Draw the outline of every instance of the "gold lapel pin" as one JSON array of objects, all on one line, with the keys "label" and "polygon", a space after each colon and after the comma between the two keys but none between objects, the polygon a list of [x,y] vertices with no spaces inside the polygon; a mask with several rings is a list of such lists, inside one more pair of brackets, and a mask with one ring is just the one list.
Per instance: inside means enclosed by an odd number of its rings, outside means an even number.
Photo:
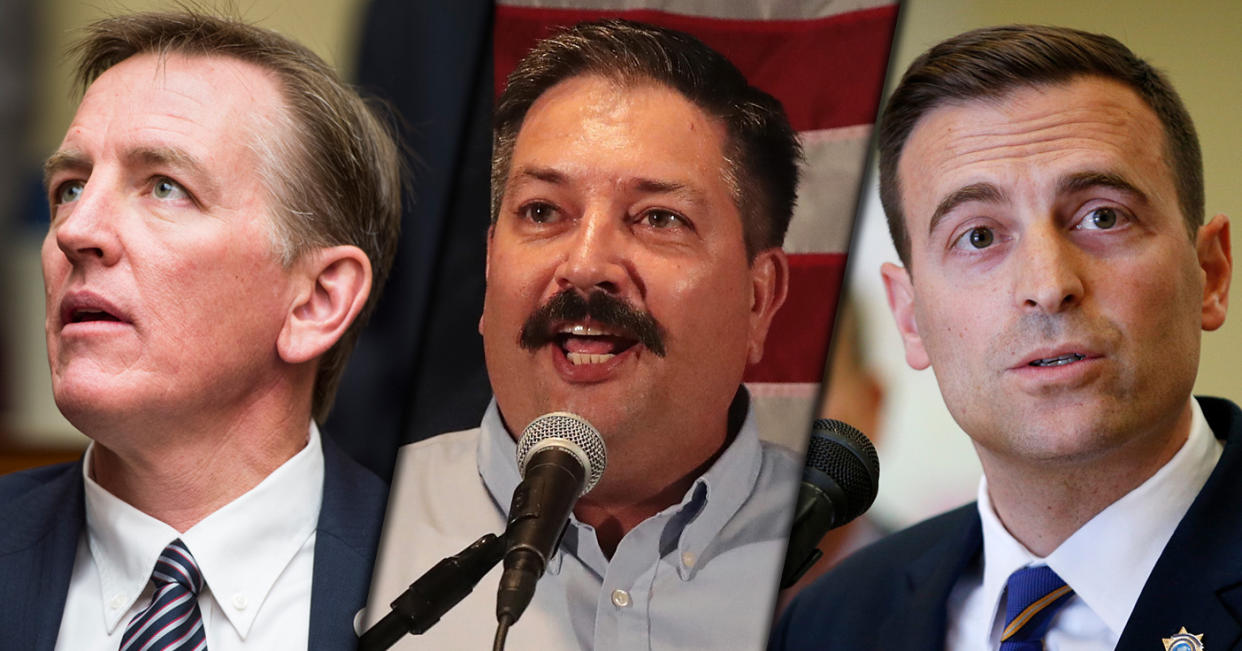
[{"label": "gold lapel pin", "polygon": [[1183,625],[1178,633],[1169,638],[1162,638],[1165,651],[1204,651],[1204,646],[1202,642],[1203,634],[1189,634]]}]

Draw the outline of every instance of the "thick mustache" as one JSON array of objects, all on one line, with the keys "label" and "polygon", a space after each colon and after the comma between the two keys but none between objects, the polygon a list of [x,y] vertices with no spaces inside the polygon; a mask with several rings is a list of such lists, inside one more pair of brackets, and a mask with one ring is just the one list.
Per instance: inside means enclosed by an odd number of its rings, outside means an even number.
[{"label": "thick mustache", "polygon": [[558,333],[553,331],[553,326],[559,323],[589,319],[631,336],[659,357],[665,357],[664,331],[661,325],[648,313],[634,307],[626,301],[601,290],[594,291],[585,297],[573,289],[567,289],[558,293],[532,313],[522,327],[519,342],[524,349],[534,351],[554,340]]}]

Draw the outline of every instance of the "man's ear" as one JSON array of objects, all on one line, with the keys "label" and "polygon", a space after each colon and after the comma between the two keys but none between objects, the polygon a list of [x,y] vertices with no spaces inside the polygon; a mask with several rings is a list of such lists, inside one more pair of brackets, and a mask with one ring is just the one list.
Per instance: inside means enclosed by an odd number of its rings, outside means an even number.
[{"label": "man's ear", "polygon": [[1198,260],[1205,278],[1201,320],[1202,328],[1209,331],[1219,328],[1224,323],[1227,311],[1229,286],[1232,272],[1231,249],[1228,218],[1222,214],[1216,216],[1209,222],[1199,228],[1196,244]]},{"label": "man's ear", "polygon": [[777,247],[758,252],[750,266],[752,289],[752,304],[750,312],[750,334],[748,342],[748,358],[750,364],[757,364],[762,358],[766,339],[773,317],[786,300],[789,280],[789,262],[786,254],[781,248]]},{"label": "man's ear", "polygon": [[888,303],[903,341],[908,365],[917,370],[922,370],[931,365],[919,332],[914,303],[914,293],[909,272],[905,268],[889,263],[884,263],[881,268],[881,272],[886,291]]},{"label": "man's ear", "polygon": [[296,290],[277,343],[278,353],[284,362],[298,364],[318,358],[338,341],[365,306],[372,284],[372,269],[366,254],[356,246],[343,245],[308,251],[293,266]]}]

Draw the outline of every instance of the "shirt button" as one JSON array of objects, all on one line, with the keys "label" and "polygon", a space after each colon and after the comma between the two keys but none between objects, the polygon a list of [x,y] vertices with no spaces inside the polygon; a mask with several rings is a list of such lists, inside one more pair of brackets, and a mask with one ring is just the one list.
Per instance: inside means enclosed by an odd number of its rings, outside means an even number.
[{"label": "shirt button", "polygon": [[697,559],[694,553],[690,552],[684,552],[681,556],[682,563],[687,567],[693,567]]},{"label": "shirt button", "polygon": [[111,597],[109,603],[109,607],[114,610],[119,608],[123,606],[125,601],[123,593],[118,593]]},{"label": "shirt button", "polygon": [[630,595],[625,590],[619,589],[615,589],[611,595],[611,600],[614,605],[619,608],[627,608],[631,603]]},{"label": "shirt button", "polygon": [[248,603],[246,596],[242,593],[235,593],[232,598],[232,604],[235,609],[239,610],[243,610],[247,607]]}]

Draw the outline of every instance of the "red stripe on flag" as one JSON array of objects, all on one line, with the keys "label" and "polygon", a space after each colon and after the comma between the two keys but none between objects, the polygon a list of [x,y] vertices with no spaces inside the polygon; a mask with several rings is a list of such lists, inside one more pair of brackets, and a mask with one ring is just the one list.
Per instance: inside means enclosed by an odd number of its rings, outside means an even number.
[{"label": "red stripe on flag", "polygon": [[788,295],[785,303],[775,316],[766,340],[763,359],[759,364],[749,367],[743,380],[747,382],[821,382],[824,370],[830,335],[844,272],[846,257],[845,253],[790,254],[790,278]]},{"label": "red stripe on flag", "polygon": [[797,20],[731,20],[674,14],[652,10],[606,11],[518,7],[501,5],[497,9],[494,37],[495,91],[498,96],[510,71],[537,40],[548,36],[558,27],[606,17],[620,17],[689,32],[730,59],[753,84],[780,99],[794,128],[799,131],[874,123],[885,73],[897,11],[896,5],[861,10],[817,19]]}]

